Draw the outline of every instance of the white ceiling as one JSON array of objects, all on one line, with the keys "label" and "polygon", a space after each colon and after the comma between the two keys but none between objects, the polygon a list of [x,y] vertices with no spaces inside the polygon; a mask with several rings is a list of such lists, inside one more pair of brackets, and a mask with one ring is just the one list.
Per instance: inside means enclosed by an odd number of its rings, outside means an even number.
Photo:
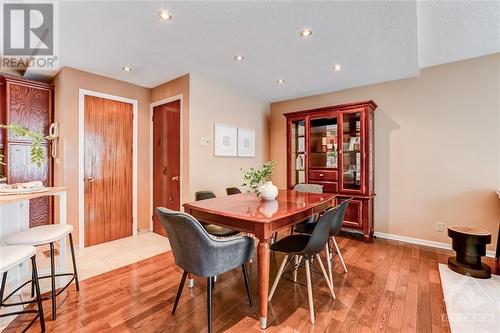
[{"label": "white ceiling", "polygon": [[[195,73],[220,82],[264,101],[275,101],[418,75],[419,68],[473,57],[500,51],[500,2],[444,2],[432,1],[418,4],[414,1],[326,2],[86,2],[60,2],[60,56],[61,64],[147,87],[153,87],[186,73]],[[173,14],[173,20],[166,22],[159,19],[158,11],[166,8]],[[313,29],[313,36],[303,40],[298,34],[305,27]],[[245,55],[243,63],[234,62],[233,57],[238,54]],[[338,73],[332,70],[335,63],[341,63],[344,69]],[[121,71],[121,66],[131,66],[134,70],[130,73]],[[278,85],[275,80],[285,78],[285,84]]]}]

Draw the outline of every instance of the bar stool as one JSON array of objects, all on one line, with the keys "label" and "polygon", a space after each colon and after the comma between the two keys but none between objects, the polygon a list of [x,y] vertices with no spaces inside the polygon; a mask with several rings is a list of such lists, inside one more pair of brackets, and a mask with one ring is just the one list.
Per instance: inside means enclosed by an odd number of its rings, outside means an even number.
[{"label": "bar stool", "polygon": [[[41,276],[37,279],[51,278],[51,298],[42,298],[42,300],[52,299],[52,319],[56,320],[56,297],[66,289],[74,279],[77,292],[79,289],[79,285],[74,250],[74,245],[72,236],[73,226],[66,224],[52,224],[31,228],[11,235],[5,238],[5,243],[9,245],[24,245],[39,246],[49,244],[50,248],[51,268],[51,274],[46,276]],[[63,239],[67,234],[69,237],[73,268],[73,273],[55,273],[55,263],[54,242]],[[71,276],[71,278],[62,289],[56,292],[55,277],[61,277],[64,276]],[[60,249],[60,251],[64,251],[67,249]]]},{"label": "bar stool", "polygon": [[[0,290],[0,308],[27,304],[33,301],[28,301],[12,303],[4,303],[19,290],[29,283],[31,283],[36,292],[36,301],[38,306],[37,310],[25,310],[2,314],[0,314],[0,317],[5,317],[15,315],[31,313],[36,313],[35,317],[24,330],[24,331],[28,330],[38,317],[40,321],[41,331],[45,333],[45,322],[43,312],[42,301],[39,284],[35,259],[36,249],[34,246],[20,245],[15,246],[0,246],[0,272],[2,275],[2,280]],[[31,258],[32,268],[32,280],[27,281],[13,291],[4,299],[4,296],[8,270],[26,261],[29,258]]]}]

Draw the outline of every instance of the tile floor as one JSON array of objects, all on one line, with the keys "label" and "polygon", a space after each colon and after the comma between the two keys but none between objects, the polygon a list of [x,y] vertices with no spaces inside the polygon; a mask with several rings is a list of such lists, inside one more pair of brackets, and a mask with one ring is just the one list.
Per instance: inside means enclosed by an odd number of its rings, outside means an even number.
[{"label": "tile floor", "polygon": [[[151,232],[144,232],[137,235],[89,247],[75,250],[78,273],[80,281],[148,258],[168,251],[171,249],[167,238]],[[37,260],[38,269],[41,275],[45,275],[49,273],[50,265],[49,246],[38,247]],[[12,298],[9,302],[30,299],[30,287],[28,286],[22,290],[20,295]],[[40,281],[41,293],[50,290],[50,279],[44,279]],[[10,317],[0,318],[0,332],[14,317]],[[66,267],[68,271],[72,272],[71,256],[68,247],[66,259]],[[18,311],[23,308],[20,306],[0,309],[0,313]],[[56,264],[60,263],[57,256]],[[12,290],[8,286],[7,290]]]}]

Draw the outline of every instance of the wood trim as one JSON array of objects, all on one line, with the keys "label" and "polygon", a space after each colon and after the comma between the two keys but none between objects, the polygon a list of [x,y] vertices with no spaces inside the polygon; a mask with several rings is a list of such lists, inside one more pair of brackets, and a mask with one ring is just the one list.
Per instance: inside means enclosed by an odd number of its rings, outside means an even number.
[{"label": "wood trim", "polygon": [[289,112],[282,114],[286,117],[291,117],[298,116],[312,112],[328,111],[329,112],[341,110],[346,110],[359,108],[368,107],[374,110],[377,108],[377,104],[372,100],[364,101],[359,102],[342,104],[317,108],[301,110],[297,111]]}]

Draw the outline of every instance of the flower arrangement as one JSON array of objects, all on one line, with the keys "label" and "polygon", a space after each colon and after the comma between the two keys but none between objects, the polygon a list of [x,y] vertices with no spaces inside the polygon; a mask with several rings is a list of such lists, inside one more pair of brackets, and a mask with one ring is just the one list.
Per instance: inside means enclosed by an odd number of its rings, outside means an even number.
[{"label": "flower arrangement", "polygon": [[[32,142],[31,147],[31,159],[32,163],[38,167],[42,166],[45,159],[44,155],[44,151],[41,144],[44,139],[49,140],[49,141],[53,139],[51,136],[45,136],[41,133],[36,131],[32,131],[25,127],[14,123],[8,125],[0,124],[0,129],[4,129],[9,130],[13,132],[18,136],[31,138]],[[4,157],[0,152],[0,165],[6,165],[3,161]]]},{"label": "flower arrangement", "polygon": [[255,192],[260,197],[260,193],[259,188],[262,184],[271,180],[272,173],[276,163],[274,160],[272,160],[263,164],[263,165],[260,169],[250,168],[248,171],[241,170],[244,171],[243,178],[243,182],[242,186],[246,187],[248,192]]}]

